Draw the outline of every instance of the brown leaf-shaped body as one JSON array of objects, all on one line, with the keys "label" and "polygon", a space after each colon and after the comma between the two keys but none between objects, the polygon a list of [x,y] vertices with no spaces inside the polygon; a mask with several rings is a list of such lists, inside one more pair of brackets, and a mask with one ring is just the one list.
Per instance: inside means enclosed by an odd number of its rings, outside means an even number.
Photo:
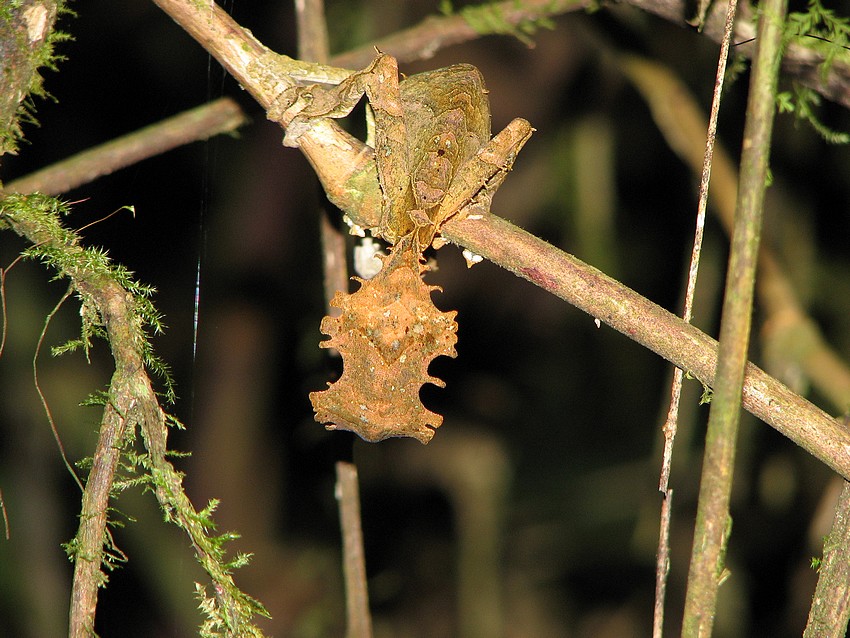
[{"label": "brown leaf-shaped body", "polygon": [[419,398],[420,387],[427,382],[443,387],[445,383],[427,373],[430,362],[439,355],[456,356],[456,312],[441,312],[432,303],[430,292],[440,287],[426,285],[421,276],[424,270],[419,255],[407,241],[400,241],[385,260],[382,270],[372,279],[366,281],[356,278],[362,286],[352,295],[337,292],[331,304],[342,311],[338,318],[324,317],[320,328],[330,339],[321,343],[321,347],[338,349],[343,359],[343,374],[326,390],[309,394],[317,422],[328,424],[326,428],[352,431],[367,441],[375,442],[392,437],[413,437],[426,444],[442,422],[442,417],[426,409]]}]

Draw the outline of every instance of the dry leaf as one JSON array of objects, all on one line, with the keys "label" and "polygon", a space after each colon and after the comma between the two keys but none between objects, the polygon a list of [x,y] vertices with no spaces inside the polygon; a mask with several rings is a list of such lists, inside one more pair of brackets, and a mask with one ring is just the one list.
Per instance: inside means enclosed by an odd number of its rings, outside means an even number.
[{"label": "dry leaf", "polygon": [[456,311],[442,312],[433,304],[430,293],[440,287],[426,285],[421,277],[425,269],[409,241],[399,241],[384,262],[383,268],[372,280],[355,278],[362,286],[352,295],[337,292],[331,303],[342,311],[338,318],[326,317],[321,322],[321,331],[332,338],[321,343],[321,347],[338,349],[343,359],[343,375],[326,390],[309,394],[317,422],[328,424],[326,428],[352,431],[367,441],[376,442],[392,437],[413,437],[426,444],[442,422],[442,417],[426,409],[420,400],[419,391],[424,382],[444,387],[443,381],[428,374],[427,370],[431,360],[440,355],[456,357]]}]

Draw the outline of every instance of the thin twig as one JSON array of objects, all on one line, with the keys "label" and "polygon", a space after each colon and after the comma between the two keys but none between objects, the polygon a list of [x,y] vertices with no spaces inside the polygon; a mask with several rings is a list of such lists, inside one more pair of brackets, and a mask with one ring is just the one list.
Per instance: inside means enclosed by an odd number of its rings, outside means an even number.
[{"label": "thin twig", "polygon": [[[7,332],[7,320],[6,307],[5,284],[6,269],[0,268],[0,323],[2,323],[2,329],[0,329],[0,359],[2,356],[6,342]],[[2,512],[6,540],[10,540],[10,530],[8,516],[2,494],[2,489],[0,489],[0,512]]]},{"label": "thin twig", "polygon": [[[5,281],[10,266],[5,268],[0,268],[0,324],[3,324],[0,328],[0,358],[2,358],[5,348],[8,332],[8,323],[6,297],[6,288]],[[21,257],[20,254],[12,263],[13,266]]]},{"label": "thin twig", "polygon": [[9,520],[2,492],[2,488],[0,488],[0,512],[2,512],[2,516],[4,524],[5,538],[8,541],[11,537],[11,533]]},{"label": "thin twig", "polygon": [[329,42],[323,0],[296,0],[295,2],[299,57],[304,60],[326,64],[329,58]]},{"label": "thin twig", "polygon": [[[349,280],[346,259],[346,244],[344,234],[332,223],[327,210],[320,211],[320,231],[323,261],[324,289],[326,313],[331,316],[337,316],[341,313],[340,309],[331,305],[331,300],[337,291],[347,292]],[[336,352],[333,348],[330,352]]]},{"label": "thin twig", "polygon": [[66,452],[50,408],[40,384],[38,373],[38,358],[45,339],[48,328],[53,318],[67,299],[74,293],[73,287],[69,287],[46,317],[44,324],[37,341],[32,362],[33,383],[43,408],[53,437],[65,466],[79,488],[81,492],[85,489],[82,482],[68,459]]},{"label": "thin twig", "polygon": [[[683,320],[689,323],[692,317],[695,292],[703,240],[708,194],[722,91],[737,4],[737,0],[729,0],[724,35],[719,55],[699,189],[699,197],[694,240],[687,282],[683,314]],[[669,570],[669,528],[671,517],[668,489],[674,443],[676,434],[684,373],[678,366],[674,370],[668,414],[663,427],[664,445],[659,485],[663,500],[660,521],[659,543],[656,567],[656,597],[654,611],[653,638],[661,638],[663,631],[664,603],[667,577]]]},{"label": "thin twig", "polygon": [[246,122],[246,117],[239,106],[229,98],[223,98],[193,109],[80,153],[55,164],[5,184],[6,193],[28,193],[39,192],[50,195],[60,194],[143,160],[192,142],[206,139],[217,134],[231,132]]},{"label": "thin twig", "polygon": [[[369,604],[362,530],[357,469],[353,463],[342,461],[336,463],[337,480],[336,491],[342,532],[343,568],[345,584],[347,628],[347,638],[372,638],[372,626]],[[332,307],[330,303],[337,291],[347,291],[348,285],[345,236],[331,221],[327,210],[321,210],[319,214],[323,264],[325,301],[328,314],[335,315],[341,313],[338,308]],[[329,56],[327,32],[323,0],[296,0],[296,13],[298,29],[299,54],[302,59],[325,63]]]},{"label": "thin twig", "polygon": [[[331,306],[330,302],[337,291],[347,292],[348,286],[348,276],[346,258],[346,244],[344,234],[332,223],[327,210],[322,210],[319,215],[320,223],[320,231],[323,259],[324,290],[327,313],[333,316],[339,313],[339,309]],[[325,63],[329,56],[327,32],[323,0],[296,0],[296,16],[298,28],[299,53],[302,59]]]},{"label": "thin twig", "polygon": [[337,482],[337,495],[341,522],[344,558],[344,575],[346,588],[347,630],[347,638],[372,638],[372,627],[369,607],[362,533],[357,469],[354,464],[346,462],[336,462]]},{"label": "thin twig", "polygon": [[[756,282],[760,310],[764,317],[763,340],[776,339],[794,343],[794,348],[783,350],[785,361],[800,368],[818,391],[841,411],[850,403],[850,368],[829,345],[815,322],[807,315],[790,279],[769,244],[763,243],[760,247],[759,275]],[[620,56],[620,66],[643,95],[651,109],[656,123],[670,146],[689,166],[696,175],[700,171],[704,148],[699,140],[707,125],[699,106],[684,84],[676,78],[674,73],[659,63],[632,56]],[[720,145],[715,151],[712,172],[711,204],[723,227],[731,234],[734,222],[738,174],[729,156]]]},{"label": "thin twig", "polygon": [[[694,240],[688,276],[683,315],[683,320],[687,322],[691,320],[703,238],[709,188],[722,90],[737,3],[737,0],[729,0],[726,24],[726,32],[720,51],[716,76],[699,187],[699,197]],[[665,442],[660,483],[659,488],[662,493],[666,493],[669,480],[672,452],[675,435],[683,373],[680,368],[675,368],[670,408],[664,427]]]},{"label": "thin twig", "polygon": [[724,556],[730,530],[729,507],[741,403],[749,342],[756,270],[773,121],[775,112],[775,96],[783,43],[786,0],[766,0],[760,7],[757,54],[754,61],[745,126],[735,227],[732,240],[720,331],[720,347],[708,426],[682,633],[683,638],[709,636],[713,627],[718,589],[725,576]]},{"label": "thin twig", "polygon": [[666,595],[667,579],[670,567],[670,546],[669,541],[672,504],[674,489],[668,489],[663,495],[660,517],[658,550],[656,560],[656,588],[653,612],[653,638],[661,638],[663,632],[664,606]]}]

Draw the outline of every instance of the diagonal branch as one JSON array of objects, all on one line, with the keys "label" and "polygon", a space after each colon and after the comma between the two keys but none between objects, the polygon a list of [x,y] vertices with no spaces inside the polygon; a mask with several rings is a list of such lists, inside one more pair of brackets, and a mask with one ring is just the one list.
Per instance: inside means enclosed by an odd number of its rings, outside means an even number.
[{"label": "diagonal branch", "polygon": [[235,102],[229,98],[223,98],[210,103],[202,105],[92,148],[6,184],[4,188],[6,193],[28,193],[39,192],[50,195],[60,194],[148,158],[190,142],[207,139],[212,136],[233,131],[246,122],[246,116]]},{"label": "diagonal branch", "polygon": [[337,66],[359,68],[366,66],[372,60],[376,48],[389,54],[403,62],[431,58],[440,49],[478,39],[484,35],[493,34],[512,35],[527,41],[526,30],[532,31],[551,16],[569,12],[585,10],[594,4],[593,0],[505,0],[501,2],[487,2],[462,8],[457,13],[441,16],[429,16],[418,24],[368,44],[335,56],[331,61]]},{"label": "diagonal branch", "polygon": [[[442,234],[451,241],[485,257],[580,308],[667,359],[707,385],[713,385],[717,360],[717,343],[704,333],[587,264],[491,214],[475,221],[460,215],[443,225]],[[208,0],[154,0],[236,75],[241,84],[267,109],[273,107],[278,97],[312,66],[315,78],[317,67],[272,53]],[[846,478],[850,478],[850,434],[833,418],[752,364],[748,364],[743,391],[743,406]],[[372,149],[341,130],[333,121],[318,119],[299,140],[301,148],[316,170],[331,201],[343,210],[354,223],[367,228],[377,225],[377,213],[380,209],[380,194]]]},{"label": "diagonal branch", "polygon": [[[700,330],[589,265],[494,215],[478,220],[455,218],[443,227],[442,234],[451,241],[487,258],[576,306],[673,363],[709,386],[713,386],[717,362],[717,342]],[[744,408],[808,451],[846,478],[850,469],[850,432],[838,421],[750,362],[745,375],[743,403]]]}]

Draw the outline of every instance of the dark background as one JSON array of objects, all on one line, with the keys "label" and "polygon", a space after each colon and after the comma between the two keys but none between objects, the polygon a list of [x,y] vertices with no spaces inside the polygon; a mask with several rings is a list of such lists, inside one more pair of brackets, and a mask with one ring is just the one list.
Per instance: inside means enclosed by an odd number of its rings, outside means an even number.
[{"label": "dark background", "polygon": [[[468,271],[456,247],[443,248],[429,282],[443,286],[437,306],[458,311],[458,359],[438,359],[430,370],[448,383],[446,389],[425,387],[423,401],[446,418],[431,444],[395,439],[374,446],[314,423],[307,393],[322,388],[337,366],[317,346],[323,307],[317,210],[326,203],[299,152],[281,147],[281,132],[200,47],[151,3],[90,0],[60,22],[75,38],[58,48],[67,59],[45,81],[54,100],[37,102],[37,117],[18,156],[3,158],[4,182],[224,94],[237,99],[252,119],[238,134],[174,150],[64,195],[75,203],[67,224],[78,229],[128,204],[136,207],[84,230],[85,243],[102,247],[152,286],[169,331],[154,341],[158,353],[172,366],[180,398],[173,408],[188,430],[171,432],[171,447],[194,453],[178,463],[196,507],[220,497],[219,528],[243,534],[231,549],[254,552],[254,563],[236,573],[237,583],[267,606],[275,619],[262,625],[273,636],[342,636],[344,607],[333,463],[353,455],[360,469],[369,584],[377,636],[459,636],[458,615],[493,614],[483,606],[458,608],[458,541],[477,504],[490,503],[498,524],[478,531],[480,543],[496,542],[499,560],[472,571],[498,588],[505,636],[650,636],[658,521],[659,432],[668,400],[671,365],[571,306],[486,262]],[[696,180],[666,144],[642,99],[607,54],[611,46],[668,64],[707,109],[715,74],[717,46],[696,33],[622,6],[563,16],[534,36],[534,49],[508,37],[491,37],[440,51],[433,59],[401,67],[406,74],[463,61],[479,65],[490,89],[494,132],[519,115],[538,129],[494,202],[493,210],[602,270],[672,311],[678,311],[696,210]],[[6,284],[9,339],[0,365],[0,478],[12,539],[0,542],[0,635],[44,637],[65,634],[72,568],[59,545],[75,534],[80,494],[64,467],[32,382],[31,361],[44,319],[66,289],[35,263],[11,269]],[[729,563],[733,576],[721,589],[717,636],[799,636],[817,575],[809,566],[829,525],[835,479],[826,468],[765,425],[744,414],[740,436]],[[776,126],[766,238],[784,259],[805,304],[839,354],[850,355],[848,219],[850,154],[782,115]],[[97,629],[102,636],[185,636],[200,623],[192,581],[206,582],[181,531],[164,523],[152,496],[136,490],[117,499],[115,539],[128,558],[101,593]],[[98,344],[88,364],[80,353],[53,360],[44,348],[38,375],[71,462],[91,455],[100,413],[77,404],[108,383],[112,364],[106,344]],[[678,634],[707,407],[697,405],[702,388],[691,380],[686,383],[672,482],[675,491],[667,634]],[[415,24],[437,8],[432,2],[329,2],[334,52]],[[272,49],[294,55],[294,19],[288,2],[229,2],[227,11]],[[715,335],[727,238],[709,218],[696,324]],[[719,140],[735,156],[740,143],[747,72],[726,90]],[[612,204],[591,218],[601,230],[588,230],[576,199],[576,167],[598,161],[598,195]],[[61,344],[79,331],[79,308],[69,300],[51,324],[45,345]],[[0,266],[6,267],[25,245],[9,233],[0,238]],[[821,116],[834,128],[850,130],[847,111],[826,103]],[[193,311],[198,261],[201,275],[197,354],[193,356]],[[761,361],[758,313],[754,325],[753,359]],[[849,406],[831,406],[815,394],[811,398],[835,414]]]}]

